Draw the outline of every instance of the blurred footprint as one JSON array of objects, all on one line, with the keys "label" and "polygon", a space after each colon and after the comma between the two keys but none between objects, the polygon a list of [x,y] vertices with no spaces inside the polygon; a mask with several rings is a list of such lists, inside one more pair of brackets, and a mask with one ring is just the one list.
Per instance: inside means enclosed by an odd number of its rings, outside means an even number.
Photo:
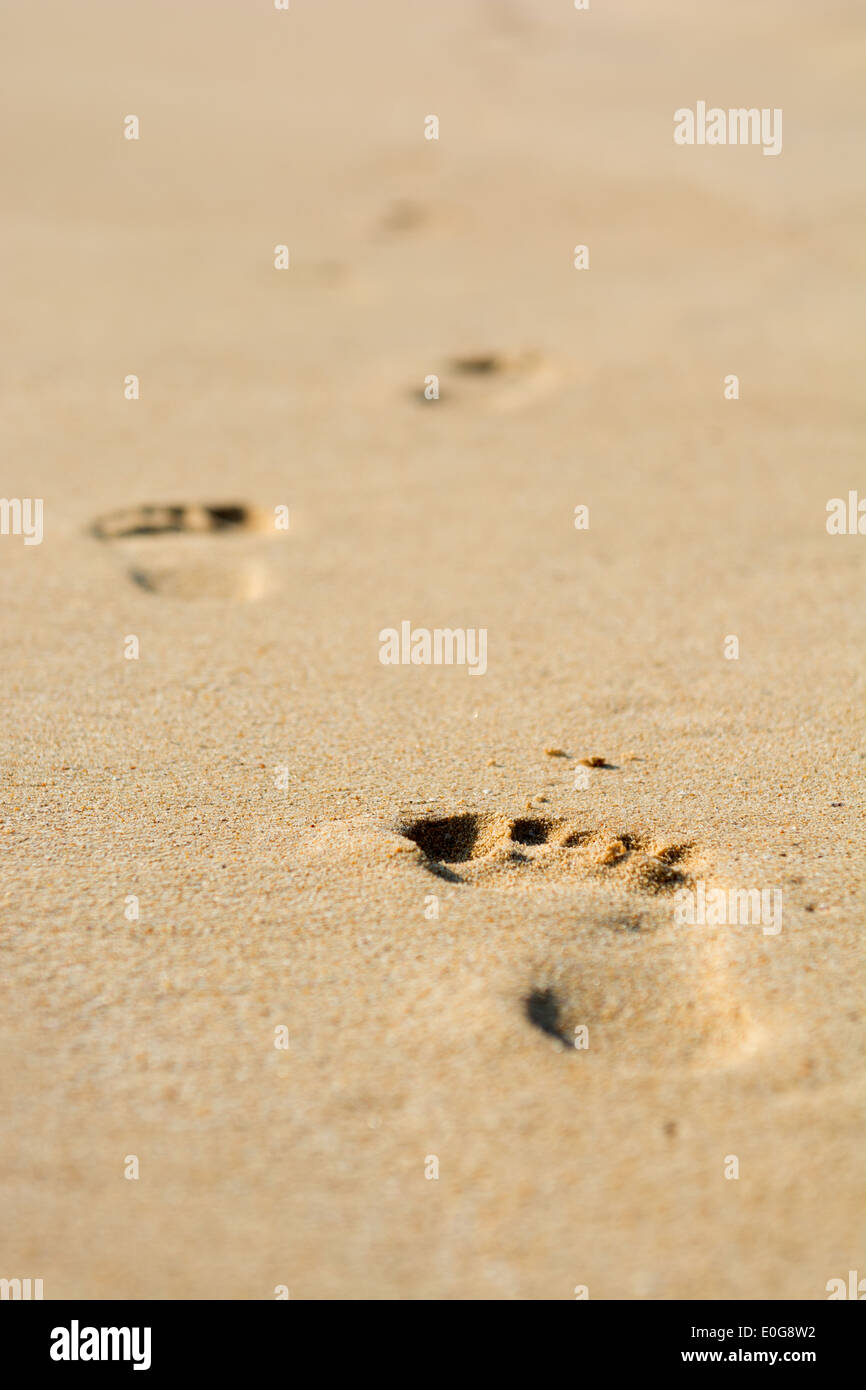
[{"label": "blurred footprint", "polygon": [[396,197],[390,201],[381,215],[375,231],[377,236],[388,239],[439,236],[457,233],[466,219],[457,207],[437,201],[408,197]]},{"label": "blurred footprint", "polygon": [[452,404],[494,413],[504,413],[519,410],[550,394],[562,382],[564,373],[561,365],[540,352],[530,350],[515,352],[484,352],[465,354],[449,359],[437,374],[439,381],[439,400],[430,400],[423,385],[412,394],[425,404],[439,406]]},{"label": "blurred footprint", "polygon": [[260,598],[272,589],[271,574],[262,556],[251,549],[250,533],[275,535],[273,517],[243,503],[148,505],[119,510],[95,519],[90,532],[99,539],[110,542],[123,559],[129,579],[148,593],[183,600],[210,599],[247,602]]}]

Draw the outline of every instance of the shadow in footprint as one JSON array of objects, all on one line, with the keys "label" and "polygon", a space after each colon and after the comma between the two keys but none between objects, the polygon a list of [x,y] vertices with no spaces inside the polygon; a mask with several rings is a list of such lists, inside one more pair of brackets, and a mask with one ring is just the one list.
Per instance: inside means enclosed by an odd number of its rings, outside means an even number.
[{"label": "shadow in footprint", "polygon": [[434,863],[445,864],[464,862],[487,853],[501,836],[503,827],[491,824],[490,819],[477,814],[468,814],[419,820],[406,826],[402,831],[403,835],[417,844],[427,858]]},{"label": "shadow in footprint", "polygon": [[522,818],[514,821],[511,830],[511,838],[515,843],[527,845],[541,845],[547,843],[556,824],[553,820],[535,817],[537,818]]},{"label": "shadow in footprint", "polygon": [[148,505],[115,511],[95,520],[91,528],[92,534],[101,539],[116,539],[172,533],[202,534],[233,529],[262,530],[263,517],[253,508],[237,503],[213,505]]},{"label": "shadow in footprint", "polygon": [[460,884],[464,884],[466,880],[447,866],[440,862],[430,861],[428,867],[430,872],[437,877],[448,882]]},{"label": "shadow in footprint", "polygon": [[531,991],[524,1001],[526,1015],[529,1021],[541,1031],[566,1045],[571,1041],[563,1031],[560,1022],[560,1005],[553,990],[536,988]]},{"label": "shadow in footprint", "polygon": [[494,888],[515,888],[522,884],[593,883],[599,886],[620,881],[623,886],[648,895],[669,894],[677,887],[692,881],[687,869],[679,866],[692,847],[686,843],[660,843],[651,837],[634,832],[591,829],[565,817],[522,815],[512,819],[492,812],[466,813],[417,819],[396,828],[400,834],[418,846],[424,855],[427,870],[443,878],[456,865],[467,866],[454,881]]},{"label": "shadow in footprint", "polygon": [[494,355],[479,355],[477,356],[468,356],[452,359],[451,366],[454,371],[464,375],[491,376],[497,373],[503,373],[509,371],[509,360],[505,357]]}]

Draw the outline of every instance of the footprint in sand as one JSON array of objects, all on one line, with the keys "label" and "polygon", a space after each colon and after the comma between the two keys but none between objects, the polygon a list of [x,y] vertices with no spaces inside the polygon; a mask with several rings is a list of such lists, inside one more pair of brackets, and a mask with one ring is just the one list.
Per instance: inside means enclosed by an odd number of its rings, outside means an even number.
[{"label": "footprint in sand", "polygon": [[427,869],[439,877],[501,891],[519,890],[538,885],[620,881],[631,890],[655,895],[667,893],[690,881],[683,865],[692,846],[684,843],[661,843],[635,832],[589,829],[569,818],[526,815],[511,819],[499,814],[468,814],[416,820],[402,826],[402,834],[421,849]]},{"label": "footprint in sand", "polygon": [[436,374],[439,380],[439,398],[431,401],[426,394],[427,384],[412,391],[413,398],[431,407],[451,404],[492,413],[506,413],[519,410],[550,394],[564,380],[563,366],[537,351],[510,352],[487,352],[457,356],[442,364]]},{"label": "footprint in sand", "polygon": [[404,238],[427,238],[453,234],[460,230],[465,217],[456,206],[409,197],[400,197],[392,200],[382,212],[375,230],[375,237],[388,240]]},{"label": "footprint in sand", "polygon": [[[665,1064],[718,1069],[741,1062],[756,1050],[761,1035],[733,985],[727,938],[703,939],[674,924],[671,895],[694,882],[689,868],[697,853],[692,842],[659,839],[631,829],[589,827],[576,819],[527,814],[512,818],[492,813],[461,813],[400,822],[398,832],[419,849],[424,870],[449,882],[515,894],[527,891],[555,893],[557,905],[572,898],[576,925],[537,959],[527,988],[516,1004],[525,1022],[579,1056],[575,1043],[588,1029],[589,1047],[632,1070]],[[647,1055],[646,1038],[654,1038],[652,1057]]]},{"label": "footprint in sand", "polygon": [[[270,572],[260,552],[263,537],[275,534],[273,517],[243,503],[214,504],[147,505],[120,510],[98,518],[91,526],[91,534],[110,543],[122,558],[130,580],[148,593],[181,600],[211,599],[248,602],[264,596],[272,586]],[[214,537],[220,536],[218,547],[214,546]]]},{"label": "footprint in sand", "polygon": [[684,938],[668,921],[646,919],[636,928],[622,930],[627,924],[603,914],[576,931],[572,941],[560,941],[531,964],[522,990],[502,1003],[504,1008],[575,1056],[606,1061],[629,1072],[658,1073],[667,1067],[720,1071],[748,1062],[761,1048],[765,1037],[744,997],[729,944],[719,939]]},{"label": "footprint in sand", "polygon": [[[539,1040],[586,1062],[642,1075],[667,1067],[719,1071],[747,1061],[761,1046],[763,1036],[739,990],[735,944],[723,928],[707,934],[674,924],[674,892],[693,883],[693,872],[705,872],[697,847],[691,842],[656,837],[641,830],[590,824],[570,817],[464,811],[458,814],[399,818],[387,823],[369,814],[313,828],[298,845],[298,872],[315,864],[317,876],[328,867],[342,877],[361,859],[383,876],[415,877],[422,902],[437,880],[458,899],[477,894],[484,922],[496,922],[493,894],[506,896],[501,929],[503,947],[515,929],[514,905],[532,902],[533,943],[501,1001],[504,1033],[529,1028]],[[495,928],[482,936],[485,947],[500,955],[500,935]],[[588,1029],[588,1049],[575,1047],[579,1029]],[[537,933],[538,922],[546,923],[541,941]],[[480,944],[473,932],[472,949],[477,954]]]}]

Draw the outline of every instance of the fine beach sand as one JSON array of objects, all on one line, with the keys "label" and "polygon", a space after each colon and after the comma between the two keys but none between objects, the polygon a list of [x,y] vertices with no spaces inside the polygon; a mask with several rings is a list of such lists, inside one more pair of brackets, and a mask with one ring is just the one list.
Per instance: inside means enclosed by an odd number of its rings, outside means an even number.
[{"label": "fine beach sand", "polygon": [[[591,1299],[826,1298],[827,1280],[866,1270],[862,1236],[862,611],[864,537],[827,535],[826,501],[865,488],[861,429],[862,331],[852,288],[862,277],[862,44],[855,5],[560,3],[265,4],[49,2],[4,9],[3,497],[45,499],[43,544],[1,536],[0,947],[0,1277],[43,1278],[45,1298],[270,1299],[284,1285],[294,1298],[569,1299],[584,1285]],[[784,109],[784,149],[676,147],[671,115],[699,101]],[[488,630],[488,670],[380,665],[379,631],[412,625]],[[702,880],[708,887],[782,889],[783,927],[674,925],[673,891]],[[186,509],[155,534],[134,534],[164,504]],[[572,268],[574,245],[590,247],[589,271]],[[139,115],[140,140],[122,138],[126,114]],[[274,246],[286,243],[291,269],[274,269]],[[239,508],[219,527],[205,506]],[[287,533],[268,521],[288,506]]]}]

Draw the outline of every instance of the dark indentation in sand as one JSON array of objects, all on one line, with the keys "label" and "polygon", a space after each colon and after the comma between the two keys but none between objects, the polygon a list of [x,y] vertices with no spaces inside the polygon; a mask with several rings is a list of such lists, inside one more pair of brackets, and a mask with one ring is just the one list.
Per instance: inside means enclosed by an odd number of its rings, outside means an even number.
[{"label": "dark indentation in sand", "polygon": [[467,861],[474,856],[483,829],[483,818],[473,813],[455,816],[421,820],[409,824],[402,831],[405,837],[415,842],[430,861],[451,863]]},{"label": "dark indentation in sand", "polygon": [[666,864],[670,864],[679,862],[692,846],[690,843],[688,844],[673,844],[663,848],[656,850],[656,857]]},{"label": "dark indentation in sand", "polygon": [[247,507],[241,504],[227,504],[229,505],[212,506],[205,509],[213,524],[213,529],[222,529],[230,527],[240,527],[248,525],[249,511]]},{"label": "dark indentation in sand", "polygon": [[570,829],[565,832],[558,842],[562,847],[567,848],[577,847],[589,841],[592,837],[593,832],[589,830]]},{"label": "dark indentation in sand", "polygon": [[648,891],[655,892],[668,892],[680,885],[690,882],[690,876],[671,867],[658,858],[647,856],[637,864],[635,871],[635,878],[637,885]]},{"label": "dark indentation in sand", "polygon": [[560,1025],[560,1006],[553,989],[534,988],[524,1001],[526,1016],[533,1025],[546,1034],[564,1043],[569,1042]]},{"label": "dark indentation in sand", "polygon": [[[522,817],[512,821],[500,816],[480,813],[466,813],[461,815],[420,819],[405,825],[400,833],[418,845],[429,860],[442,863],[459,863],[483,857],[498,846],[537,846],[546,844],[564,822],[558,819],[539,817]],[[508,857],[513,860],[526,863],[526,856],[514,847]]]},{"label": "dark indentation in sand", "polygon": [[479,375],[489,375],[506,369],[509,364],[506,358],[493,354],[487,355],[465,356],[452,359],[451,365],[454,370],[462,374]]},{"label": "dark indentation in sand", "polygon": [[607,920],[606,925],[618,932],[627,932],[631,933],[640,932],[643,927],[643,917],[635,912],[625,916],[620,916]]},{"label": "dark indentation in sand", "polygon": [[117,539],[134,536],[145,536],[172,533],[198,534],[233,529],[247,529],[255,526],[255,514],[253,509],[242,503],[188,504],[147,505],[119,510],[96,519],[91,528],[93,534],[102,539]]},{"label": "dark indentation in sand", "polygon": [[160,587],[154,581],[153,577],[143,570],[131,569],[127,572],[129,577],[137,586],[150,593],[157,593]]},{"label": "dark indentation in sand", "polygon": [[[573,881],[575,877],[600,883],[611,876],[638,891],[654,895],[671,892],[678,885],[691,882],[690,874],[676,866],[692,847],[690,843],[661,844],[645,834],[584,828],[569,818],[526,814],[511,819],[495,812],[465,812],[457,815],[416,818],[402,825],[399,832],[421,848],[430,871],[453,882],[477,882],[492,887],[516,883],[506,872],[509,867],[526,866],[528,875],[536,882]],[[635,931],[640,929],[640,919],[616,924]],[[448,866],[467,864],[465,875],[452,874]]]},{"label": "dark indentation in sand", "polygon": [[397,199],[389,206],[382,219],[381,226],[383,231],[398,233],[414,232],[428,224],[431,219],[431,211],[425,204],[409,199]]},{"label": "dark indentation in sand", "polygon": [[514,821],[511,828],[511,838],[515,843],[529,845],[539,845],[547,843],[552,833],[558,824],[557,820],[536,817],[532,818],[522,818]]},{"label": "dark indentation in sand", "polygon": [[430,860],[428,867],[431,873],[447,882],[460,884],[465,883],[465,879],[455,872],[444,863]]}]

